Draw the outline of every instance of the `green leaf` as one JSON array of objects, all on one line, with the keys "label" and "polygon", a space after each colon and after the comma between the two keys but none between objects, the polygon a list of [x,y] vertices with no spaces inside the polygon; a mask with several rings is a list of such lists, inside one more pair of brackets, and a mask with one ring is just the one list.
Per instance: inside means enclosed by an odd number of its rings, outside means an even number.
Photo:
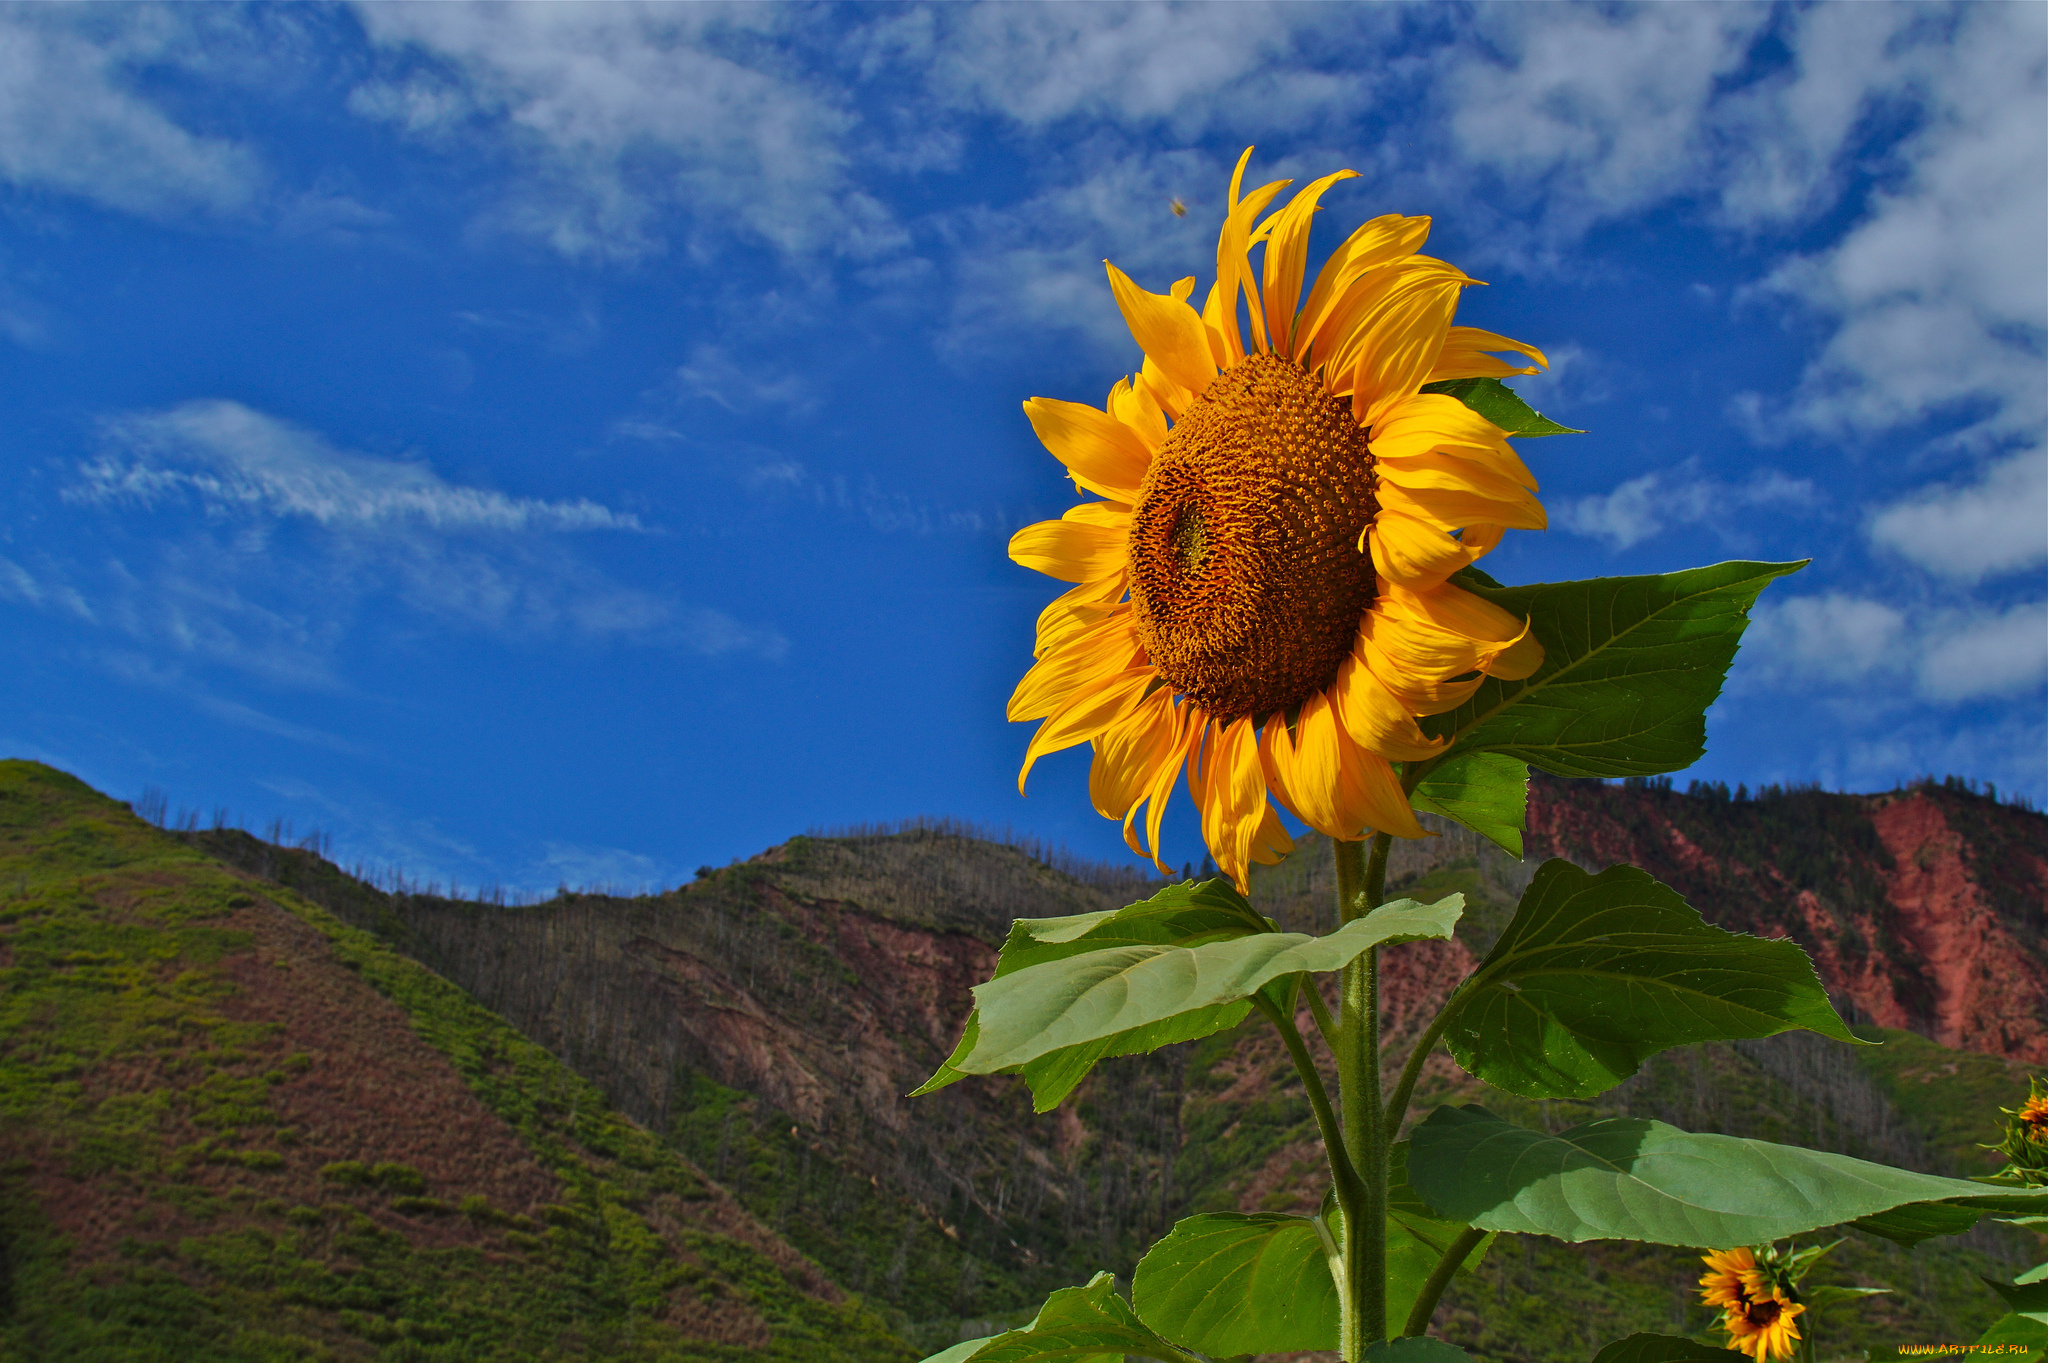
[{"label": "green leaf", "polygon": [[1861,1300],[1870,1296],[1890,1294],[1891,1289],[1827,1285],[1801,1289],[1801,1302],[1812,1312],[1817,1312],[1823,1308]]},{"label": "green leaf", "polygon": [[1607,1117],[1550,1136],[1516,1126],[1479,1107],[1440,1108],[1412,1132],[1407,1172],[1414,1190],[1441,1215],[1489,1230],[1541,1234],[1572,1242],[1607,1238],[1699,1247],[1758,1244],[1916,1203],[1939,1202],[1986,1206],[1986,1210],[2022,1210],[2048,1205],[2048,1190],[1984,1195],[1981,1184],[1896,1169],[1840,1155],[1714,1134],[1689,1133],[1656,1121]]},{"label": "green leaf", "polygon": [[1976,1343],[1973,1354],[1997,1356],[2001,1363],[2034,1363],[2048,1353],[2048,1326],[2029,1315],[2012,1312],[1996,1321]]},{"label": "green leaf", "polygon": [[1851,1223],[1855,1228],[1909,1247],[1932,1237],[1961,1234],[1975,1226],[1987,1213],[1973,1208],[1940,1202],[1930,1202],[1906,1205],[1873,1215],[1859,1218]]},{"label": "green leaf", "polygon": [[1100,1272],[1084,1287],[1062,1289],[1053,1293],[1030,1325],[992,1337],[965,1342],[926,1359],[924,1363],[1094,1363],[1122,1363],[1127,1355],[1173,1363],[1195,1363],[1188,1354],[1156,1335],[1116,1293],[1112,1274]]},{"label": "green leaf", "polygon": [[1469,378],[1425,384],[1420,391],[1426,393],[1440,393],[1455,397],[1469,408],[1513,436],[1530,437],[1585,432],[1563,426],[1537,413],[1513,390],[1494,378]]},{"label": "green leaf", "polygon": [[1560,775],[1613,777],[1678,771],[1693,764],[1705,751],[1704,713],[1718,695],[1748,618],[1746,614],[1764,585],[1805,565],[1733,562],[1659,576],[1616,578],[1492,589],[1465,578],[1462,585],[1518,616],[1527,618],[1547,654],[1537,672],[1522,681],[1487,678],[1463,707],[1423,722],[1426,732],[1453,740],[1446,753],[1421,768],[1425,780],[1462,753],[1496,752]]},{"label": "green leaf", "polygon": [[1985,1283],[2005,1301],[2011,1312],[2048,1326],[2048,1282],[2004,1284],[1986,1278]]},{"label": "green leaf", "polygon": [[1700,1343],[1688,1338],[1650,1333],[1637,1333],[1603,1347],[1594,1357],[1593,1363],[1744,1363],[1746,1356],[1738,1352]]},{"label": "green leaf", "polygon": [[1370,1343],[1362,1350],[1361,1358],[1368,1363],[1470,1363],[1470,1355],[1463,1350],[1444,1341],[1426,1336],[1414,1336]]},{"label": "green leaf", "polygon": [[1518,859],[1522,858],[1528,776],[1527,764],[1506,754],[1477,751],[1458,754],[1433,767],[1410,795],[1413,808],[1447,817],[1483,835]]},{"label": "green leaf", "polygon": [[975,987],[979,1023],[971,1052],[957,1053],[948,1065],[965,1073],[994,1073],[1021,1066],[1053,1052],[1168,1022],[1184,1014],[1231,1005],[1250,998],[1269,983],[1297,973],[1336,971],[1372,946],[1450,936],[1463,905],[1462,895],[1453,895],[1431,906],[1407,900],[1394,901],[1324,937],[1267,932],[1192,946],[1140,944],[1103,949],[1031,966]]},{"label": "green leaf", "polygon": [[1520,1097],[1582,1098],[1604,1092],[1636,1072],[1645,1058],[1666,1048],[1698,1042],[1762,1037],[1801,1027],[1844,1042],[1858,1041],[1835,1012],[1807,954],[1796,943],[1732,933],[1709,925],[1681,896],[1634,866],[1616,865],[1596,876],[1555,858],[1538,869],[1508,927],[1459,994],[1444,1037],[1456,1061],[1474,1076]]},{"label": "green leaf", "polygon": [[[1404,1140],[1390,1147],[1386,1259],[1386,1317],[1390,1328],[1399,1329],[1407,1320],[1427,1280],[1459,1235],[1468,1229],[1466,1224],[1444,1218],[1417,1194],[1407,1180],[1406,1168],[1409,1142]],[[1496,1238],[1490,1233],[1467,1254],[1457,1272],[1462,1276],[1473,1274]]]},{"label": "green leaf", "polygon": [[[1143,1321],[1166,1337],[1203,1353],[1218,1356],[1336,1349],[1338,1342],[1339,1303],[1327,1256],[1342,1244],[1343,1217],[1333,1197],[1326,1197],[1322,1220],[1331,1240],[1326,1244],[1315,1218],[1284,1214],[1210,1214],[1184,1219],[1144,1257],[1133,1278],[1133,1301]],[[1386,1311],[1389,1324],[1397,1328],[1406,1321],[1426,1281],[1466,1226],[1441,1218],[1409,1187],[1405,1177],[1406,1141],[1390,1149],[1386,1257]],[[1490,1235],[1465,1256],[1459,1273],[1471,1275],[1492,1243]]]},{"label": "green leaf", "polygon": [[[1270,931],[1272,927],[1226,879],[1170,885],[1144,901],[1116,910],[1057,918],[1015,920],[999,954],[994,979],[1023,969],[1113,946],[1193,944]],[[1250,1011],[1250,1003],[1237,1003],[1184,1015],[1165,1024],[1137,1028],[1081,1046],[1069,1047],[1008,1071],[1021,1074],[1033,1092],[1036,1111],[1051,1111],[1103,1058],[1146,1052],[1237,1026]],[[936,1073],[908,1096],[921,1096],[968,1077],[960,1062],[975,1051],[980,1035],[979,1009],[971,1012],[958,1045]]]},{"label": "green leaf", "polygon": [[1213,1213],[1183,1219],[1143,1257],[1133,1276],[1132,1301],[1140,1318],[1158,1333],[1199,1352],[1218,1356],[1335,1349],[1338,1344],[1339,1302],[1321,1231],[1314,1218],[1276,1213]]}]

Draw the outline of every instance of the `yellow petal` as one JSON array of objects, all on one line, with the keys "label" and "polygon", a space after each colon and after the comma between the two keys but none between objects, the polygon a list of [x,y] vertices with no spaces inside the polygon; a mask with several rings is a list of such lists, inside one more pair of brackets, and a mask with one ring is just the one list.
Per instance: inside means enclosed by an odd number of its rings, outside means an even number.
[{"label": "yellow petal", "polygon": [[1148,354],[1133,385],[1145,393],[1150,401],[1158,406],[1166,417],[1176,418],[1193,404],[1194,394],[1168,377]]},{"label": "yellow petal", "polygon": [[1100,679],[1077,690],[1044,720],[1028,745],[1017,783],[1021,795],[1030,771],[1040,757],[1093,739],[1125,716],[1139,703],[1147,686],[1157,678],[1156,669],[1144,664]]},{"label": "yellow petal", "polygon": [[1390,483],[1410,491],[1436,490],[1468,492],[1512,505],[1522,502],[1530,492],[1528,486],[1494,471],[1478,461],[1459,457],[1468,451],[1453,452],[1434,451],[1381,460],[1374,465],[1381,484]]},{"label": "yellow petal", "polygon": [[1263,865],[1277,865],[1293,848],[1292,840],[1278,816],[1276,808],[1269,802],[1265,807],[1264,814],[1252,838],[1250,853],[1252,860]]},{"label": "yellow petal", "polygon": [[1205,727],[1206,717],[1199,708],[1189,702],[1174,707],[1174,741],[1167,760],[1158,767],[1155,779],[1143,798],[1148,811],[1143,842],[1135,834],[1136,805],[1125,818],[1125,836],[1127,844],[1141,856],[1151,856],[1161,872],[1171,872],[1161,856],[1160,831],[1173,786],[1191,746]]},{"label": "yellow petal", "polygon": [[1420,592],[1438,586],[1451,574],[1475,561],[1498,542],[1498,533],[1484,545],[1474,542],[1469,530],[1464,540],[1455,539],[1434,525],[1384,505],[1366,534],[1376,571],[1392,581]]},{"label": "yellow petal", "polygon": [[1220,281],[1212,285],[1202,311],[1202,316],[1211,352],[1219,371],[1228,368],[1244,358],[1243,348],[1239,344],[1233,350],[1233,342],[1225,337],[1223,330],[1223,285]]},{"label": "yellow petal", "polygon": [[1175,731],[1171,689],[1162,686],[1143,699],[1133,710],[1095,739],[1095,755],[1090,774],[1090,799],[1099,814],[1107,818],[1124,820],[1158,778],[1158,769],[1171,755]]},{"label": "yellow petal", "polygon": [[1009,543],[1009,557],[1021,565],[1065,581],[1078,583],[1104,578],[1124,568],[1128,561],[1125,531],[1063,519],[1033,524],[1015,533]]},{"label": "yellow petal", "polygon": [[1480,657],[1488,651],[1484,643],[1405,613],[1383,609],[1383,600],[1363,615],[1358,638],[1365,647],[1356,651],[1370,664],[1375,677],[1397,691],[1388,678],[1425,683],[1438,681],[1476,671]]},{"label": "yellow petal", "polygon": [[1074,693],[1136,664],[1142,651],[1136,632],[1134,615],[1128,606],[1120,606],[1104,619],[1080,631],[1041,658],[1026,673],[1014,691],[1006,712],[1011,721],[1039,719],[1051,714]]},{"label": "yellow petal", "polygon": [[1324,372],[1334,394],[1352,393],[1358,380],[1358,367],[1368,351],[1400,328],[1404,316],[1427,304],[1437,291],[1450,290],[1473,281],[1451,265],[1429,256],[1409,256],[1358,278],[1333,307],[1328,321],[1318,334],[1307,364]]},{"label": "yellow petal", "polygon": [[1347,291],[1362,276],[1413,254],[1427,238],[1431,220],[1427,217],[1409,217],[1389,213],[1363,224],[1330,255],[1313,286],[1296,322],[1293,341],[1295,357],[1308,366],[1318,337],[1322,334]]},{"label": "yellow petal", "polygon": [[1179,296],[1153,294],[1139,287],[1116,267],[1104,261],[1118,306],[1139,346],[1165,376],[1194,397],[1199,397],[1216,372],[1201,317]]},{"label": "yellow petal", "polygon": [[1376,492],[1382,515],[1391,512],[1408,516],[1446,531],[1479,524],[1492,524],[1521,529],[1545,529],[1548,521],[1543,508],[1533,495],[1515,488],[1509,496],[1490,497],[1473,490],[1405,487],[1391,476],[1381,480]]},{"label": "yellow petal", "polygon": [[1387,759],[1374,752],[1351,745],[1345,754],[1344,785],[1356,831],[1349,836],[1353,841],[1372,828],[1410,839],[1431,836],[1418,822],[1397,777]]},{"label": "yellow petal", "polygon": [[1415,395],[1440,353],[1466,279],[1461,276],[1425,278],[1391,296],[1382,312],[1370,320],[1367,340],[1361,350],[1353,378],[1352,408],[1361,426],[1374,430],[1389,408]]},{"label": "yellow petal", "polygon": [[1270,763],[1278,779],[1274,782],[1288,806],[1304,823],[1331,837],[1346,838],[1355,830],[1345,828],[1341,801],[1338,723],[1326,694],[1318,690],[1304,701],[1292,736],[1287,732],[1284,717],[1276,716],[1269,724],[1269,731],[1278,726],[1270,747]]},{"label": "yellow petal", "polygon": [[1232,351],[1239,355],[1248,353],[1237,323],[1237,302],[1241,288],[1248,301],[1255,349],[1269,349],[1257,283],[1252,274],[1248,254],[1252,242],[1254,221],[1272,199],[1293,182],[1288,180],[1273,181],[1240,200],[1237,193],[1252,149],[1248,147],[1241,157],[1232,179],[1229,210],[1218,239],[1216,280],[1220,290],[1219,329]]},{"label": "yellow petal", "polygon": [[1388,409],[1374,428],[1370,448],[1377,459],[1398,460],[1428,453],[1448,453],[1474,462],[1533,491],[1539,483],[1507,443],[1507,433],[1447,394],[1420,393]]},{"label": "yellow petal", "polygon": [[1065,464],[1079,486],[1114,500],[1133,504],[1152,457],[1137,433],[1104,411],[1084,404],[1034,396],[1022,405],[1036,434],[1055,457]]},{"label": "yellow petal", "polygon": [[1290,357],[1294,354],[1292,336],[1296,306],[1300,297],[1311,225],[1321,195],[1333,184],[1357,175],[1347,168],[1317,180],[1295,196],[1277,216],[1266,243],[1263,271],[1263,294],[1266,327],[1277,351]]},{"label": "yellow petal", "polygon": [[1106,406],[1109,413],[1138,436],[1149,452],[1155,452],[1168,433],[1167,423],[1159,402],[1150,390],[1142,384],[1135,384],[1128,378],[1123,378],[1111,389]]},{"label": "yellow petal", "polygon": [[1386,582],[1370,615],[1413,620],[1429,628],[1458,635],[1473,641],[1477,650],[1472,666],[1489,675],[1511,680],[1527,677],[1540,665],[1545,652],[1530,632],[1529,622],[1449,582],[1419,594]]},{"label": "yellow petal", "polygon": [[1201,810],[1204,838],[1221,870],[1244,892],[1248,890],[1248,872],[1253,841],[1265,819],[1266,793],[1257,751],[1257,735],[1249,718],[1241,718],[1228,725],[1210,724],[1205,738],[1190,760],[1189,791]]},{"label": "yellow petal", "polygon": [[[1436,365],[1425,379],[1425,383],[1472,377],[1506,378],[1510,376],[1534,374],[1549,364],[1542,352],[1523,343],[1476,328],[1455,326],[1450,329]],[[1490,352],[1516,351],[1536,361],[1536,367],[1517,367],[1500,360]]]},{"label": "yellow petal", "polygon": [[1444,740],[1425,737],[1412,714],[1353,656],[1349,655],[1339,665],[1337,677],[1329,692],[1341,727],[1360,746],[1395,761],[1422,760],[1437,754]]},{"label": "yellow petal", "polygon": [[1033,657],[1043,658],[1084,629],[1099,623],[1117,611],[1128,584],[1128,570],[1121,570],[1110,577],[1082,584],[1065,593],[1047,605],[1038,617]]}]

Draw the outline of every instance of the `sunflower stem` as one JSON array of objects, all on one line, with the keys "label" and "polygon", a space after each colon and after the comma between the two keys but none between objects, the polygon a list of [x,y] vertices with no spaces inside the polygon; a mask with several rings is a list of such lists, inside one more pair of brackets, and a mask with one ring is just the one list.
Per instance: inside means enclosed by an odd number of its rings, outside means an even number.
[{"label": "sunflower stem", "polygon": [[[1360,1184],[1357,1213],[1346,1215],[1346,1273],[1340,1317],[1340,1352],[1347,1363],[1356,1363],[1367,1345],[1387,1339],[1385,1292],[1385,1226],[1388,1182],[1386,1137],[1381,1110],[1380,1055],[1377,950],[1372,948],[1344,968],[1337,1052],[1346,1154]],[[1348,923],[1368,914],[1382,904],[1391,835],[1381,831],[1373,838],[1369,858],[1364,842],[1333,840],[1340,922]]]},{"label": "sunflower stem", "polygon": [[1443,1291],[1474,1248],[1485,1238],[1487,1232],[1474,1227],[1466,1227],[1445,1251],[1422,1288],[1403,1328],[1403,1337],[1422,1335],[1426,1333]]}]

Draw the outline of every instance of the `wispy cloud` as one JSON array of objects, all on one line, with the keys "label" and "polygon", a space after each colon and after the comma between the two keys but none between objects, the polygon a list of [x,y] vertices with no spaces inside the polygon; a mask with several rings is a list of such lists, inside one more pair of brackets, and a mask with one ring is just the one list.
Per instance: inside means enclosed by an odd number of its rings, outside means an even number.
[{"label": "wispy cloud", "polygon": [[83,464],[63,500],[97,514],[150,513],[110,521],[104,558],[0,559],[0,598],[78,619],[114,633],[175,676],[194,666],[223,666],[285,687],[340,687],[348,642],[373,629],[416,630],[423,624],[530,642],[558,638],[625,641],[709,657],[783,658],[789,641],[774,627],[615,580],[563,544],[567,532],[643,532],[640,520],[591,500],[519,497],[447,481],[424,462],[386,459],[340,448],[317,433],[233,402],[209,401],[106,419],[99,428],[107,452]]},{"label": "wispy cloud", "polygon": [[180,23],[169,16],[115,9],[81,10],[63,6],[21,6],[0,12],[0,178],[20,188],[77,196],[123,212],[159,218],[191,213],[234,214],[248,210],[257,200],[265,179],[259,155],[244,142],[183,127],[137,91],[140,68],[172,55]]},{"label": "wispy cloud", "polygon": [[896,249],[906,238],[888,210],[849,172],[849,143],[856,121],[835,85],[809,79],[800,59],[765,37],[803,22],[797,11],[699,6],[363,6],[356,10],[365,29],[387,56],[387,69],[356,88],[350,108],[448,149],[478,147],[515,158],[523,171],[481,226],[537,240],[571,258],[630,261],[667,250],[673,222],[718,235],[732,226],[794,258],[819,254],[865,259]]},{"label": "wispy cloud", "polygon": [[1960,485],[1930,484],[1876,512],[1868,526],[1873,542],[1943,577],[1967,583],[2035,567],[2048,560],[2048,449],[2026,448],[1990,465],[1977,480]]},{"label": "wispy cloud", "polygon": [[1792,478],[1776,470],[1759,470],[1746,480],[1735,482],[1696,477],[1689,465],[1677,469],[1649,473],[1624,482],[1605,494],[1555,500],[1552,520],[1557,528],[1606,541],[1614,550],[1625,550],[1676,525],[1705,524],[1727,538],[1742,539],[1737,530],[1743,513],[1764,510],[1796,511],[1812,507],[1819,500],[1811,480]]},{"label": "wispy cloud", "polygon": [[638,518],[581,498],[571,502],[509,497],[499,492],[447,483],[425,466],[340,450],[316,434],[229,400],[193,401],[167,411],[110,418],[101,424],[104,436],[118,451],[82,466],[80,483],[64,494],[73,501],[153,503],[178,492],[189,492],[211,511],[242,510],[306,518],[330,527],[417,524],[440,530],[640,530]]},{"label": "wispy cloud", "polygon": [[1811,684],[1847,688],[1865,699],[1886,694],[1870,690],[1875,685],[1904,683],[1906,695],[1937,704],[2016,697],[2038,689],[2048,678],[2048,602],[2023,602],[2001,607],[1957,607],[1902,605],[1849,593],[1833,592],[1760,603],[1743,646],[1747,668],[1766,683],[1797,688]]}]

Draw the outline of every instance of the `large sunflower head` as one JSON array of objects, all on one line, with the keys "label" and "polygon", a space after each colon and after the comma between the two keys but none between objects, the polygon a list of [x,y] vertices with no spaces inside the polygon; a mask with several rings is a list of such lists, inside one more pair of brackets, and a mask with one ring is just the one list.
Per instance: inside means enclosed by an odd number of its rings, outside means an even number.
[{"label": "large sunflower head", "polygon": [[1526,677],[1542,658],[1524,623],[1447,579],[1495,547],[1506,529],[1544,527],[1535,481],[1498,428],[1450,396],[1422,391],[1440,380],[1535,373],[1494,357],[1507,350],[1546,363],[1533,347],[1452,322],[1459,290],[1475,282],[1444,262],[1418,254],[1430,220],[1389,214],[1366,223],[1338,246],[1303,297],[1308,232],[1321,195],[1351,170],[1320,178],[1275,212],[1266,211],[1290,180],[1240,195],[1249,148],[1232,178],[1213,285],[1198,312],[1191,277],[1153,295],[1108,264],[1110,287],[1145,356],[1140,373],[1117,381],[1103,407],[1036,397],[1024,404],[1035,431],[1091,499],[1012,538],[1014,560],[1076,585],[1040,614],[1035,663],[1012,695],[1009,718],[1043,721],[1028,748],[1019,786],[1039,756],[1089,740],[1095,748],[1090,794],[1100,814],[1122,820],[1132,849],[1159,862],[1159,823],[1183,767],[1216,863],[1243,888],[1251,861],[1274,862],[1291,847],[1274,802],[1327,835],[1351,841],[1371,829],[1422,837],[1392,763],[1425,759],[1439,750],[1416,720],[1458,707],[1487,676]]}]

